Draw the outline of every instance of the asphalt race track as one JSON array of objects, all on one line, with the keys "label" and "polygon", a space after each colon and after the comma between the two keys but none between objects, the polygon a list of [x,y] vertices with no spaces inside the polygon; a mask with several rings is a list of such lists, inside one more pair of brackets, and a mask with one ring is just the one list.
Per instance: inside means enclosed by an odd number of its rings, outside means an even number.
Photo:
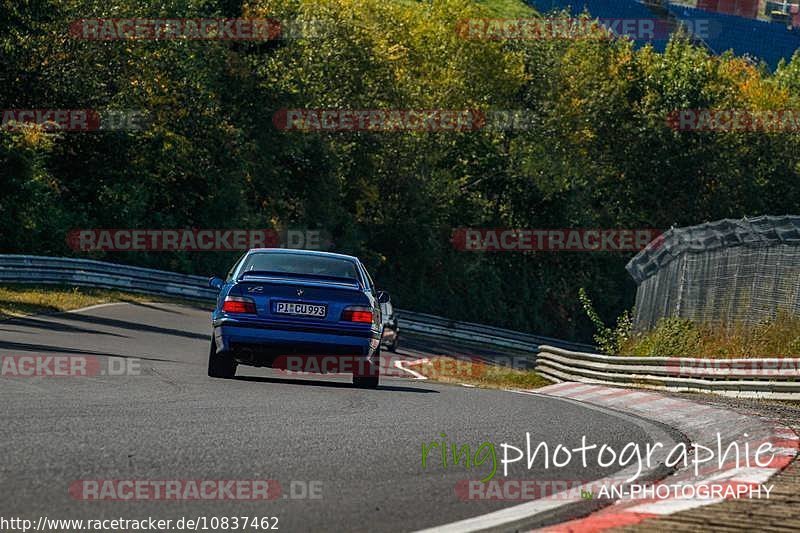
[{"label": "asphalt race track", "polygon": [[[421,467],[421,446],[446,434],[447,443],[469,444],[473,453],[482,442],[503,443],[523,444],[526,430],[547,443],[578,446],[581,436],[618,448],[629,442],[651,442],[645,430],[629,420],[561,400],[386,377],[378,390],[354,389],[345,376],[295,377],[269,370],[240,367],[236,380],[217,380],[206,377],[210,326],[208,312],[186,307],[155,304],[118,304],[72,313],[0,321],[0,356],[71,355],[96,357],[103,369],[107,355],[131,360],[136,370],[119,375],[84,377],[0,377],[0,449],[3,458],[0,468],[0,506],[6,515],[28,518],[159,518],[243,516],[278,517],[280,531],[356,530],[361,531],[412,531],[484,514],[519,502],[461,501],[453,489],[459,480],[483,478],[489,468],[466,469],[463,465],[442,468],[433,453],[427,471]],[[84,479],[211,480],[267,479],[280,481],[284,496],[270,501],[84,501],[70,496],[69,485]],[[521,460],[508,478],[597,479],[611,472],[584,468],[577,462],[555,473],[526,468]],[[321,489],[321,498],[302,498],[309,481]]]}]

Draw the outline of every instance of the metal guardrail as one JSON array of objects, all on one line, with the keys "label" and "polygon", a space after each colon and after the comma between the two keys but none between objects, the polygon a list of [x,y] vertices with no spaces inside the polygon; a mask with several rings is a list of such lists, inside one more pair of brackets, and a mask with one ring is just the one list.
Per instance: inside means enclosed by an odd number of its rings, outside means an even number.
[{"label": "metal guardrail", "polygon": [[140,293],[153,294],[215,301],[217,292],[208,287],[208,279],[200,276],[190,276],[166,271],[129,266],[90,260],[24,255],[0,255],[0,283],[61,284],[123,290]]},{"label": "metal guardrail", "polygon": [[[715,360],[682,358],[609,356],[592,353],[594,347],[477,324],[455,321],[434,315],[398,310],[401,330],[441,339],[516,350],[535,355],[535,368],[540,374],[554,381],[569,381],[639,387],[674,391],[707,392],[729,396],[800,400],[800,359],[758,359],[756,365],[752,359]],[[207,278],[90,260],[20,255],[0,255],[0,283],[59,284],[95,287],[213,301],[218,291],[207,288]]]},{"label": "metal guardrail", "polygon": [[713,359],[611,356],[566,350],[542,344],[534,366],[538,373],[556,382],[569,381],[645,388],[678,392],[702,392],[742,398],[763,398],[789,400],[800,400],[800,359],[786,358],[751,359]]},{"label": "metal guardrail", "polygon": [[[91,260],[23,255],[0,255],[0,283],[60,284],[124,290],[134,292],[214,301],[218,292],[209,288],[207,278]],[[594,350],[592,346],[566,342],[484,325],[454,321],[443,317],[397,309],[400,330],[441,339],[520,351],[535,355],[540,344],[546,343],[576,350]]]},{"label": "metal guardrail", "polygon": [[562,348],[580,351],[592,351],[596,348],[590,345],[559,340],[548,337],[538,336],[495,327],[472,323],[455,321],[434,315],[398,310],[400,331],[409,331],[419,334],[488,346],[493,346],[512,349],[527,353],[538,353],[540,345],[545,344],[554,345]]}]

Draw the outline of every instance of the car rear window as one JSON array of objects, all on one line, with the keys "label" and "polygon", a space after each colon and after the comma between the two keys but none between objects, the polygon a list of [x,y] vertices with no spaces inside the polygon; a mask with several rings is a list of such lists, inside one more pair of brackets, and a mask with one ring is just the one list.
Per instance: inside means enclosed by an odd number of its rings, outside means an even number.
[{"label": "car rear window", "polygon": [[357,271],[354,263],[350,261],[333,257],[279,253],[272,253],[254,253],[247,257],[242,265],[239,275],[251,271],[266,272],[278,274],[287,274],[332,277],[358,281]]}]

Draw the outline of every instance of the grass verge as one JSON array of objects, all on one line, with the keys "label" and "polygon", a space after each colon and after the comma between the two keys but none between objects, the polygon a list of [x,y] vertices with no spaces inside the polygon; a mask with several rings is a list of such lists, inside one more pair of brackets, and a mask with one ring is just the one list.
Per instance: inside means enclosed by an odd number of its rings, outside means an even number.
[{"label": "grass verge", "polygon": [[64,286],[0,285],[0,320],[18,316],[68,311],[98,304],[117,302],[141,303],[150,302],[159,302],[178,303],[204,309],[211,308],[210,304],[184,299],[129,293],[122,291]]},{"label": "grass verge", "polygon": [[483,5],[490,11],[492,15],[503,17],[531,17],[537,14],[535,10],[521,0],[475,0],[477,4]]},{"label": "grass verge", "polygon": [[479,361],[440,356],[429,359],[427,362],[413,366],[413,370],[425,376],[431,381],[444,383],[472,385],[481,388],[503,389],[507,388],[524,389],[533,389],[552,384],[553,383],[532,370],[521,370],[495,365],[489,365]]},{"label": "grass verge", "polygon": [[622,355],[646,356],[717,358],[747,358],[800,357],[800,317],[781,312],[776,318],[753,325],[738,324],[728,327],[718,325],[697,323],[684,319],[671,318],[662,320],[653,330],[637,335],[633,335],[620,345]]}]

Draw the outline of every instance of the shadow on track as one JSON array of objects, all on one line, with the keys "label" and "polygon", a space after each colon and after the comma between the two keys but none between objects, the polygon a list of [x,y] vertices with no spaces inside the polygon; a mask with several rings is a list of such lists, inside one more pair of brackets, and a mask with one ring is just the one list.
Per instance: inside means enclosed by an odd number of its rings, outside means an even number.
[{"label": "shadow on track", "polygon": [[[287,378],[278,378],[255,376],[236,376],[234,380],[251,382],[285,384],[294,384],[308,386],[314,386],[351,389],[355,388],[352,383],[321,380],[306,380]],[[381,384],[378,388],[373,390],[380,391],[408,392],[415,393],[439,393],[439,391],[421,388],[390,385]],[[371,390],[369,389],[359,389],[362,390]]]},{"label": "shadow on track", "polygon": [[[14,317],[2,322],[5,324],[12,324],[37,329],[52,331],[72,333],[82,333],[107,336],[112,336],[122,338],[130,338],[125,335],[80,327],[55,321],[59,316],[53,313],[51,320],[45,320],[29,317]],[[69,320],[72,315],[67,315],[67,320]]]},{"label": "shadow on track", "polygon": [[57,346],[39,344],[21,343],[4,341],[0,341],[0,350],[32,352],[37,352],[40,354],[67,354],[89,356],[94,356],[120,358],[146,361],[161,362],[179,364],[192,364],[187,362],[143,356],[112,353],[110,351],[102,352],[79,348],[69,348]]},{"label": "shadow on track", "polygon": [[134,306],[141,307],[171,314],[188,315],[181,309],[177,309],[174,307],[183,308],[187,308],[191,310],[204,311],[210,314],[213,310],[213,305],[206,304],[199,302],[195,304],[191,302],[185,304],[181,303],[174,303],[166,302],[173,308],[155,303],[149,303],[124,299],[118,301]]},{"label": "shadow on track", "polygon": [[71,314],[65,317],[66,320],[106,326],[123,329],[153,333],[199,340],[208,340],[211,336],[206,333],[202,334],[174,329],[131,322],[123,320],[76,314]]}]

